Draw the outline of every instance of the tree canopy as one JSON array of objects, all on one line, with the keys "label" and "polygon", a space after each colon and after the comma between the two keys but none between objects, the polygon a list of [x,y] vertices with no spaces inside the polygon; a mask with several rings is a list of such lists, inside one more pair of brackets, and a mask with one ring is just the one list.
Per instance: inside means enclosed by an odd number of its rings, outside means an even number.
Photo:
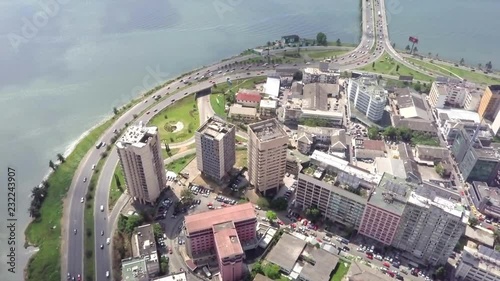
[{"label": "tree canopy", "polygon": [[286,210],[288,206],[288,201],[283,197],[279,197],[279,198],[272,200],[270,206],[273,209],[279,211]]},{"label": "tree canopy", "polygon": [[309,220],[314,221],[320,218],[321,216],[321,212],[317,207],[313,206],[309,207],[311,208],[306,209],[306,215]]},{"label": "tree canopy", "polygon": [[319,32],[316,37],[316,41],[318,45],[322,45],[325,46],[329,43],[327,43],[327,38],[326,34],[322,33],[324,32]]},{"label": "tree canopy", "polygon": [[273,221],[277,219],[277,214],[273,211],[267,211],[266,213],[266,217],[271,221]]}]

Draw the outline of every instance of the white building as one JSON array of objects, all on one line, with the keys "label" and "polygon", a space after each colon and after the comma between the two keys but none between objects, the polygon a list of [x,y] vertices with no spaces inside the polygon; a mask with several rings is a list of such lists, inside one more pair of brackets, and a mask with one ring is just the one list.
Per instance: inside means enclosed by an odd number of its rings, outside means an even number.
[{"label": "white building", "polygon": [[280,78],[278,77],[268,77],[266,83],[264,87],[265,89],[265,94],[266,94],[272,97],[278,97],[280,89]]},{"label": "white building", "polygon": [[157,127],[146,127],[141,124],[137,126],[130,126],[122,137],[116,142],[117,151],[124,174],[126,183],[130,196],[142,203],[148,203],[153,204],[166,186],[166,177],[161,150],[161,146]]},{"label": "white building", "polygon": [[391,245],[405,251],[416,259],[420,260],[424,264],[440,265],[446,263],[449,256],[458,242],[461,236],[465,233],[465,229],[468,222],[468,217],[464,215],[464,210],[460,203],[460,197],[459,195],[429,184],[417,188],[417,190],[411,192],[400,220],[398,229]]},{"label": "white building", "polygon": [[216,180],[221,180],[233,167],[235,163],[235,126],[215,116],[209,119],[196,131],[195,135],[197,167],[202,173]]},{"label": "white building", "polygon": [[464,87],[463,83],[458,81],[454,82],[443,82],[435,81],[432,85],[430,90],[429,97],[429,103],[434,107],[439,108],[443,108],[447,104],[462,107],[464,106],[466,97],[468,93],[467,89]]},{"label": "white building", "polygon": [[369,78],[364,77],[357,79],[350,79],[347,91],[349,96],[349,100],[354,106],[354,107],[367,116],[369,120],[375,121],[379,121],[383,116],[384,110],[387,103],[387,93],[382,87],[378,86],[374,80]]},{"label": "white building", "polygon": [[498,112],[491,126],[492,130],[495,135],[498,135],[500,132],[500,112]]},{"label": "white building", "polygon": [[487,247],[480,245],[477,250],[468,247],[464,247],[455,271],[455,276],[456,280],[465,281],[495,281],[500,280],[500,253]]}]

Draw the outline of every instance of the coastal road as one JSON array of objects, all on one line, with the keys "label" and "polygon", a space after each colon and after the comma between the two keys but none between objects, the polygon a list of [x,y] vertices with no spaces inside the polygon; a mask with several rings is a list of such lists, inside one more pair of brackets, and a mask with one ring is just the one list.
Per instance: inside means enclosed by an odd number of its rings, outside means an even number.
[{"label": "coastal road", "polygon": [[[112,272],[111,267],[111,257],[112,249],[106,243],[106,239],[113,236],[111,231],[117,217],[109,218],[108,207],[109,189],[113,176],[115,168],[118,163],[118,155],[114,146],[113,146],[104,164],[97,184],[94,209],[95,244],[96,260],[95,267],[97,281],[105,277],[107,271]],[[155,104],[139,117],[134,123],[142,122],[146,124],[155,116],[154,112],[159,112],[163,109],[173,104],[178,100],[184,97],[201,91],[211,87],[210,81],[202,81],[191,86]],[[247,70],[245,70],[245,76],[250,77],[272,74],[274,70],[264,70],[250,71],[250,76],[246,74]],[[221,74],[210,78],[217,83],[225,83],[226,77]],[[213,114],[208,99],[208,106],[207,111],[204,115],[208,115]],[[124,128],[125,122],[116,125],[112,128]],[[237,75],[243,75],[242,73],[236,72],[231,74],[232,76]],[[104,207],[104,211],[99,210],[101,205]],[[140,114],[140,111],[134,111],[134,114]],[[101,237],[101,231],[105,232]],[[150,102],[155,101],[150,98]],[[141,104],[149,104],[147,103],[141,102]],[[104,249],[99,248],[103,245]],[[118,208],[121,206],[114,206]],[[173,84],[180,82],[177,81]]]},{"label": "coastal road", "polygon": [[[63,239],[61,247],[61,280],[66,279],[68,273],[72,276],[83,275],[84,243],[84,236],[86,231],[83,226],[84,220],[84,209],[86,204],[79,201],[87,195],[88,184],[93,173],[92,167],[101,158],[100,154],[106,149],[102,148],[98,149],[92,148],[85,156],[80,163],[75,173],[70,187],[65,205],[64,215],[62,227],[62,235]],[[139,114],[150,106],[154,99],[148,98],[151,102],[140,102],[128,110],[116,120],[112,127],[105,131],[99,141],[109,143],[114,134],[113,129],[124,129],[125,123],[132,122],[134,114]],[[248,55],[212,65],[200,71],[216,71],[216,69],[230,63],[238,61],[246,61],[256,55]],[[170,88],[183,87],[186,85],[176,80],[154,94],[163,96],[171,91]],[[98,197],[96,204],[97,206],[104,205],[103,199]],[[100,236],[100,230],[105,228],[97,224],[96,235]],[[104,212],[98,216],[104,218],[108,216],[106,207]],[[95,273],[102,277],[107,269],[103,271]],[[109,159],[113,157],[113,153],[110,153]],[[105,255],[98,255],[99,259]],[[81,280],[86,280],[83,276]],[[109,260],[109,254],[108,257],[104,257]],[[110,265],[108,260],[107,265]]]}]

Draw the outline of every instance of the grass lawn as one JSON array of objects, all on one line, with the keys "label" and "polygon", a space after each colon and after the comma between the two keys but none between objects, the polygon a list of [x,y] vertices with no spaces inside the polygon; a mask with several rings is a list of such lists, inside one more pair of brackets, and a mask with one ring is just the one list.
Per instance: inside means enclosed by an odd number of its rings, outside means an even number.
[{"label": "grass lawn", "polygon": [[219,93],[217,94],[211,94],[210,97],[210,103],[215,113],[216,114],[222,117],[226,117],[225,106],[225,102],[224,95]]},{"label": "grass lawn", "polygon": [[237,135],[236,136],[236,142],[240,142],[244,143],[247,142],[247,139],[244,138]]},{"label": "grass lawn", "polygon": [[78,143],[74,150],[58,168],[47,180],[49,187],[47,195],[40,210],[41,214],[41,219],[34,221],[28,225],[25,231],[27,242],[39,247],[39,251],[34,254],[27,267],[27,280],[39,280],[41,275],[46,280],[59,280],[61,275],[60,260],[61,225],[62,211],[63,213],[62,201],[65,197],[72,180],[74,174],[80,162],[88,151],[94,146],[104,131],[111,126],[115,119],[110,119],[90,132],[87,136]]},{"label": "grass lawn", "polygon": [[[199,115],[196,104],[196,101],[193,95],[191,95],[176,102],[174,106],[170,106],[159,112],[149,123],[149,125],[157,126],[160,135],[160,139],[164,142],[171,143],[175,143],[184,141],[192,137],[195,131],[199,126]],[[178,122],[182,123],[183,128],[179,131],[174,133],[175,127]]]},{"label": "grass lawn", "polygon": [[165,167],[168,171],[172,171],[176,173],[177,174],[181,172],[191,161],[195,159],[196,155],[196,154],[192,153],[194,154],[187,155],[166,165]]},{"label": "grass lawn", "polygon": [[169,158],[173,155],[177,154],[178,153],[180,149],[178,148],[174,148],[170,149],[170,154],[164,149],[162,149],[162,155],[163,159],[165,159]]},{"label": "grass lawn", "polygon": [[463,69],[448,65],[442,64],[435,62],[433,63],[420,60],[421,59],[408,58],[408,60],[415,64],[428,69],[439,72],[444,74],[454,76],[449,72],[452,72],[465,79],[469,81],[481,84],[500,84],[500,79],[488,76],[484,74],[479,71],[473,72],[469,70]]},{"label": "grass lawn", "polygon": [[[394,61],[391,57],[384,53],[375,63],[374,67],[371,65],[367,65],[363,67],[359,68],[360,70],[377,73],[397,76],[402,75],[406,75],[413,76],[414,80],[431,81],[435,79],[428,75],[417,72],[405,66]],[[396,71],[397,65],[399,65],[399,69],[400,70]]]},{"label": "grass lawn", "polygon": [[236,152],[236,156],[235,154],[236,161],[235,166],[240,167],[248,166],[247,165],[247,150],[245,149],[237,149]]},{"label": "grass lawn", "polygon": [[108,207],[110,211],[112,210],[116,202],[124,191],[126,187],[125,182],[125,180],[122,168],[121,168],[120,164],[117,164],[115,168],[113,179],[112,178],[110,189],[108,204],[109,204]]},{"label": "grass lawn", "polygon": [[341,260],[336,268],[335,272],[330,281],[341,281],[343,278],[347,273],[351,264],[344,262]]},{"label": "grass lawn", "polygon": [[339,56],[349,52],[351,50],[329,50],[327,51],[302,51],[301,54],[306,54],[311,58],[315,59],[334,58],[335,56]]}]

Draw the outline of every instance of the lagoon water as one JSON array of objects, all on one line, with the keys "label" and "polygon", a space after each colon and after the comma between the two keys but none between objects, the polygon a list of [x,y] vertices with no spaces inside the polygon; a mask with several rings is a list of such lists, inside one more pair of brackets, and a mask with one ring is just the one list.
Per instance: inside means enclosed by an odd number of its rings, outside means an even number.
[{"label": "lagoon water", "polygon": [[[142,79],[154,70],[160,74],[155,83],[159,83],[193,68],[211,63],[287,34],[294,34],[312,38],[320,31],[325,32],[330,40],[340,39],[344,42],[357,42],[360,35],[359,17],[359,0],[318,0],[314,1],[282,0],[253,1],[233,0],[108,0],[101,1],[93,0],[39,0],[49,8],[48,13],[36,0],[4,1],[0,2],[0,110],[2,119],[0,134],[0,166],[5,171],[7,167],[16,167],[18,184],[17,195],[17,238],[18,252],[17,271],[21,272],[28,256],[22,249],[24,238],[22,234],[29,219],[27,212],[30,189],[38,183],[48,171],[48,161],[58,153],[63,153],[88,129],[111,114],[113,107],[123,105],[137,95],[138,91],[152,87],[154,83],[144,84]],[[407,0],[391,17],[390,33],[399,46],[405,44],[406,36],[415,35],[421,39],[421,50],[439,52],[440,56],[455,59],[463,57],[471,61],[500,63],[499,54],[494,52],[494,42],[498,45],[500,39],[494,28],[485,28],[486,23],[500,28],[500,20],[492,15],[499,10],[499,3],[493,0],[463,1],[442,0],[438,3],[429,0],[415,1]],[[0,274],[6,272],[6,243],[0,245]],[[450,12],[450,16],[441,16],[437,5]],[[6,188],[0,190],[0,200],[6,200]],[[0,241],[5,241],[7,233],[1,227]],[[456,19],[455,14],[466,16],[469,20]],[[0,214],[0,221],[5,222],[5,209]],[[5,172],[0,175],[1,182],[5,183]],[[11,280],[22,280],[19,274]]]}]

